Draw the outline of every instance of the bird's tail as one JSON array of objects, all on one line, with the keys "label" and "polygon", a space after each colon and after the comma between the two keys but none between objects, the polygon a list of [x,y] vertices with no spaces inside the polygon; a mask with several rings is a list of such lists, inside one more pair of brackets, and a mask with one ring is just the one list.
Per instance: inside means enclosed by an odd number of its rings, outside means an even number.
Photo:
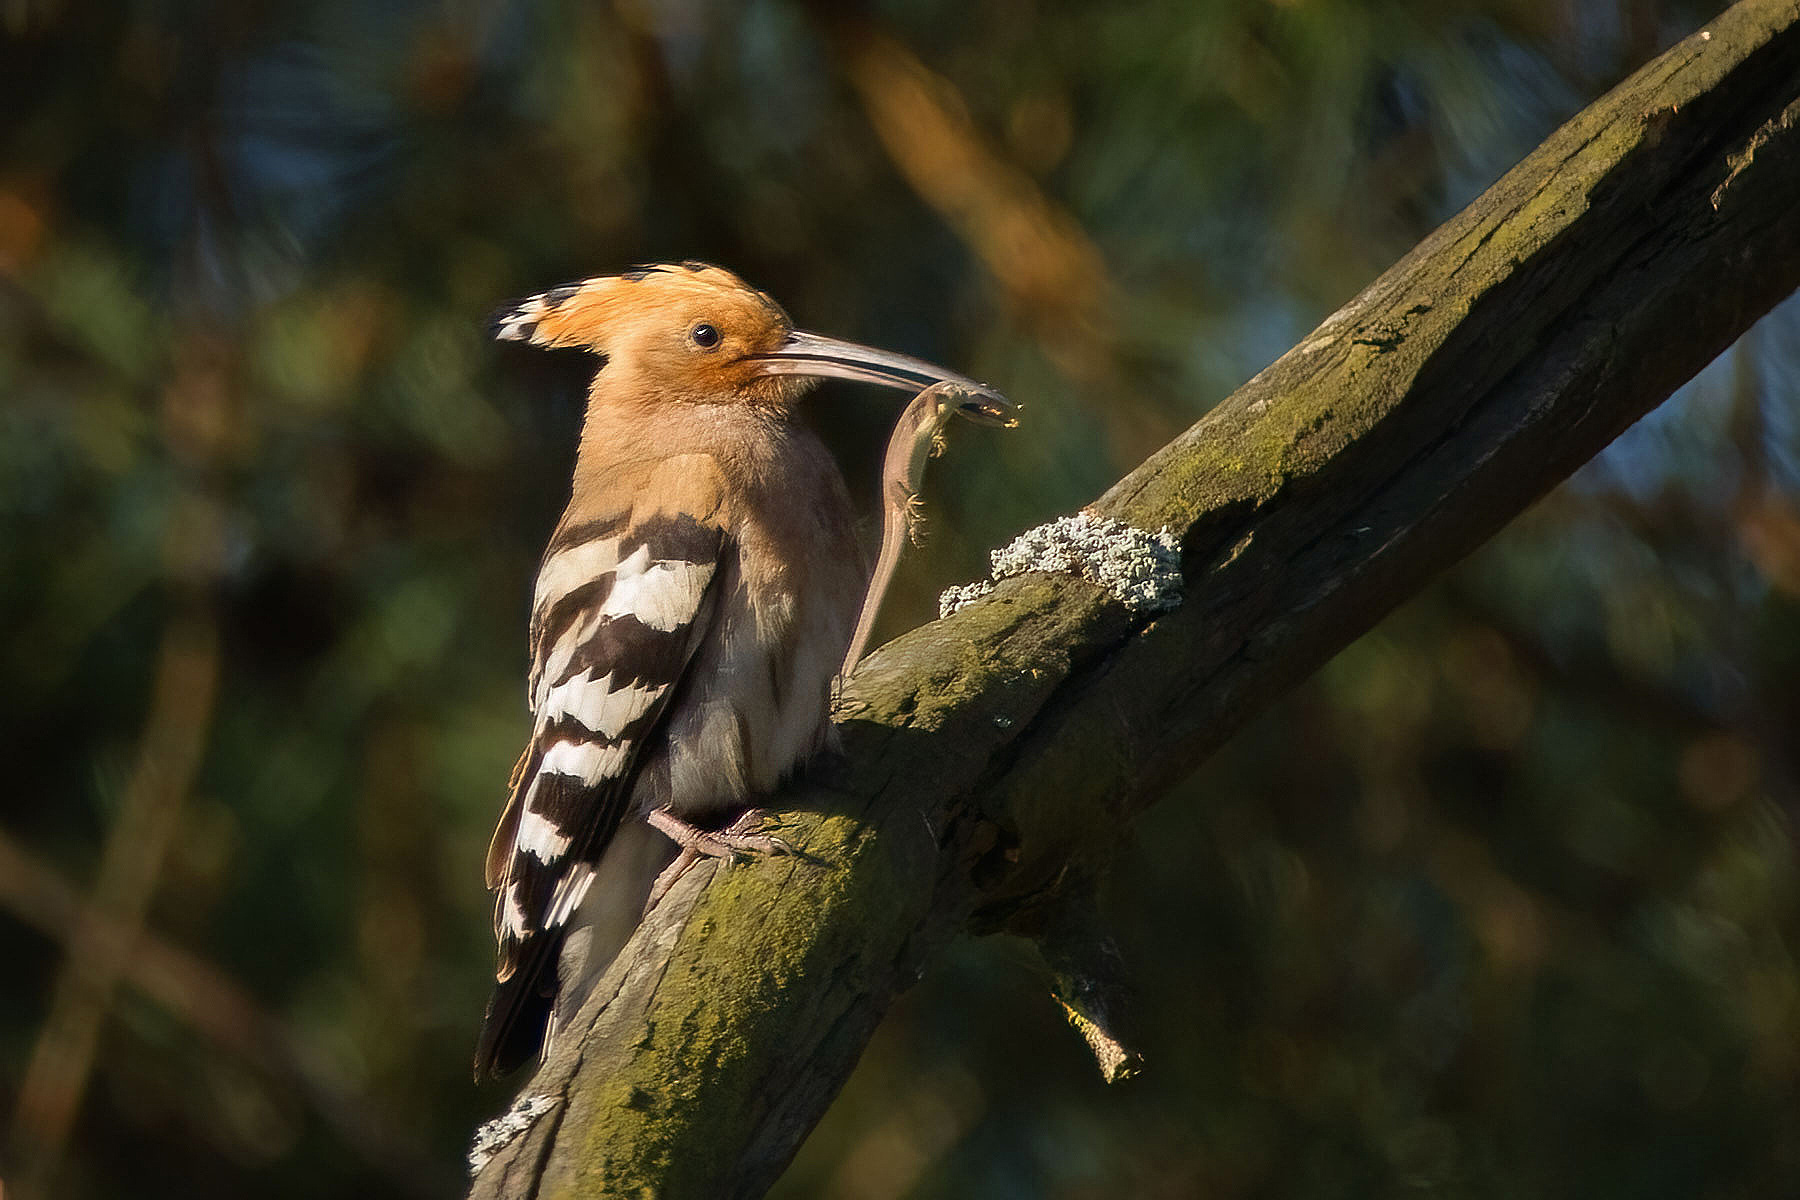
[{"label": "bird's tail", "polygon": [[578,909],[563,927],[534,936],[530,956],[493,987],[475,1054],[476,1080],[507,1075],[538,1056],[549,1057],[559,1031],[566,1028],[637,927],[652,884],[677,851],[670,839],[641,821],[627,820],[614,836],[595,871],[594,882]]},{"label": "bird's tail", "polygon": [[[537,1056],[546,1043],[546,1035],[555,1002],[557,971],[540,968],[533,962],[496,983],[491,993],[476,1050],[474,1063],[476,1080],[506,1076]],[[549,956],[552,963],[560,954],[564,935],[562,931],[540,935],[533,950]]]}]

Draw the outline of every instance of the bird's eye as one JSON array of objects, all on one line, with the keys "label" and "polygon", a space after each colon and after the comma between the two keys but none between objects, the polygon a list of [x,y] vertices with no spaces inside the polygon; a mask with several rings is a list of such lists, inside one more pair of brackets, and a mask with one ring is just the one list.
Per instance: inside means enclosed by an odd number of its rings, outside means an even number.
[{"label": "bird's eye", "polygon": [[693,327],[690,335],[694,343],[701,347],[710,349],[718,345],[720,340],[720,334],[712,324],[702,323]]}]

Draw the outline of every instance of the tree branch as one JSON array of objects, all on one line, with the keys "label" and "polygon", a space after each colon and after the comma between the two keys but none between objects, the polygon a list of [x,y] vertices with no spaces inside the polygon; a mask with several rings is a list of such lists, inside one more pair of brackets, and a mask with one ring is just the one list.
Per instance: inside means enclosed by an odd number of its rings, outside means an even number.
[{"label": "tree branch", "polygon": [[1033,925],[1063,879],[1084,877],[1128,818],[1276,697],[1601,449],[1800,284],[1800,6],[1789,0],[1745,0],[1584,111],[1305,340],[1093,504],[1098,514],[1180,534],[1188,600],[1174,613],[1139,619],[1098,587],[1066,575],[1007,579],[984,601],[885,646],[852,679],[840,711],[845,753],[781,797],[785,835],[805,856],[693,871],[649,918],[576,1022],[577,1031],[525,1090],[555,1102],[476,1177],[474,1197],[599,1195],[758,1196],[773,1182],[841,1085],[890,1001],[959,930]]}]

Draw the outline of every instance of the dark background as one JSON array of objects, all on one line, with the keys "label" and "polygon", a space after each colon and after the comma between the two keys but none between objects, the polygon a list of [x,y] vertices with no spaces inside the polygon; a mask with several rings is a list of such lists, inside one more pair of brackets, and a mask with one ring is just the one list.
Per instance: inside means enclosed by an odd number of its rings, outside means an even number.
[{"label": "dark background", "polygon": [[[1030,408],[1017,432],[962,429],[927,481],[931,541],[904,566],[885,633],[928,618],[938,588],[982,574],[986,548],[1081,503],[1285,349],[1580,107],[1714,11],[1678,0],[1149,0],[1126,4],[921,0],[858,7],[763,1],[119,3],[6,0],[0,7],[0,1091],[8,1197],[287,1197],[453,1194],[468,1131],[511,1097],[468,1081],[492,946],[480,858],[526,723],[522,697],[529,579],[565,492],[587,363],[486,342],[482,318],[503,299],[650,259],[711,259],[773,292],[803,326],[921,355],[994,381]],[[784,1197],[1763,1197],[1800,1194],[1800,902],[1794,838],[1800,713],[1800,309],[1790,302],[1584,471],[1266,714],[1140,823],[1110,880],[1109,913],[1142,987],[1145,1075],[1105,1088],[1022,942],[965,939],[901,1003],[777,1192]],[[810,404],[862,496],[899,397],[843,387]]]}]

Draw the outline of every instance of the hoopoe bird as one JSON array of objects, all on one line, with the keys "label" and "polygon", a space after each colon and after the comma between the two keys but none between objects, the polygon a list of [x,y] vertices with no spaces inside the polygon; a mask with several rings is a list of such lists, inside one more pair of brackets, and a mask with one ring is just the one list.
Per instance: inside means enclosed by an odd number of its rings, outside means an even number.
[{"label": "hoopoe bird", "polygon": [[777,843],[735,818],[829,740],[829,692],[855,627],[866,581],[846,485],[822,442],[794,420],[795,405],[821,377],[839,377],[913,392],[944,384],[966,400],[965,416],[1004,425],[1011,405],[985,385],[913,358],[798,331],[775,301],[721,268],[693,263],[649,266],[560,287],[505,307],[494,320],[498,339],[592,351],[601,363],[590,387],[569,501],[544,553],[533,594],[528,695],[534,725],[487,856],[486,881],[496,894],[497,977],[476,1053],[476,1076],[506,1074],[547,1048],[638,923],[653,883],[674,857],[777,849]]}]

